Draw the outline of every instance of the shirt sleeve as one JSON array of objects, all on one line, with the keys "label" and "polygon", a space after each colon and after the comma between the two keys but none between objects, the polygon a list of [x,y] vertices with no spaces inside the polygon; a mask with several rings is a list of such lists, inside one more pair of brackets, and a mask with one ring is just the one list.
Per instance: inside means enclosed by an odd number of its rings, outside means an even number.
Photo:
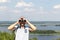
[{"label": "shirt sleeve", "polygon": [[27,29],[29,30],[29,27],[27,25],[26,28]]},{"label": "shirt sleeve", "polygon": [[18,26],[15,26],[16,29]]}]

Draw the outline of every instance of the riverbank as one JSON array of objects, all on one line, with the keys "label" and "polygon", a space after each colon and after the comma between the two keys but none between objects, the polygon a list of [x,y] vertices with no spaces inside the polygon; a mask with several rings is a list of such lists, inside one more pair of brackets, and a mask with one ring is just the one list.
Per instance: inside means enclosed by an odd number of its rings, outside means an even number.
[{"label": "riverbank", "polygon": [[34,34],[60,34],[60,32],[57,32],[53,30],[37,30],[29,33]]},{"label": "riverbank", "polygon": [[[0,40],[14,40],[14,35],[15,37],[14,33],[10,33],[4,32],[0,32]],[[60,34],[55,34],[57,33],[53,34],[31,34],[30,32],[30,36],[34,35],[35,36],[39,35],[38,36],[40,35],[41,36],[51,36],[56,35],[60,35]],[[28,40],[39,40],[35,37],[31,38]],[[57,40],[58,40],[58,39],[57,38]]]},{"label": "riverbank", "polygon": [[[0,40],[14,40],[15,35],[13,34],[15,33],[10,33],[4,32],[0,32]],[[37,40],[37,38],[31,38],[33,39],[28,39],[31,40]]]}]

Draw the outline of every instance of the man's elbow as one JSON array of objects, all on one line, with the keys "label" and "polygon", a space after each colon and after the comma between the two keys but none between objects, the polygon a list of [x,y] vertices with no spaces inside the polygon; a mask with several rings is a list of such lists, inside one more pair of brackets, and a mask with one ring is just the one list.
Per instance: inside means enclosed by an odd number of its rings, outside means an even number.
[{"label": "man's elbow", "polygon": [[37,29],[35,28],[32,30],[35,31]]},{"label": "man's elbow", "polygon": [[8,27],[8,30],[12,30],[12,29]]}]

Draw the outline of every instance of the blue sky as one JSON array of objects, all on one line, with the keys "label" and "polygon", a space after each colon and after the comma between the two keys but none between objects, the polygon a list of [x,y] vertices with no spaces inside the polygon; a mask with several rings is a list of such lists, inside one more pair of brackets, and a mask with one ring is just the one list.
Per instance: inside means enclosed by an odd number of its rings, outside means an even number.
[{"label": "blue sky", "polygon": [[0,0],[0,21],[15,21],[19,19],[19,17],[23,16],[29,20],[32,21],[60,21],[60,0]]}]

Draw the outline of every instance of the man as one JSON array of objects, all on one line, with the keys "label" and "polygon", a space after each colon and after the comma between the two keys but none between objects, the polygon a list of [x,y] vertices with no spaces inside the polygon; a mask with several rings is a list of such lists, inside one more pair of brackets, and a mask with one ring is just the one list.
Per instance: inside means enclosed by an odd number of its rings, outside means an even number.
[{"label": "man", "polygon": [[[8,27],[9,30],[15,30],[15,36],[16,34],[15,40],[29,40],[29,31],[35,31],[36,29],[36,27],[27,20],[22,17],[18,20],[20,21],[17,21],[17,22],[13,24]],[[29,27],[25,26],[26,23],[27,25],[28,23]],[[18,25],[17,26],[17,24],[18,24]]]}]

